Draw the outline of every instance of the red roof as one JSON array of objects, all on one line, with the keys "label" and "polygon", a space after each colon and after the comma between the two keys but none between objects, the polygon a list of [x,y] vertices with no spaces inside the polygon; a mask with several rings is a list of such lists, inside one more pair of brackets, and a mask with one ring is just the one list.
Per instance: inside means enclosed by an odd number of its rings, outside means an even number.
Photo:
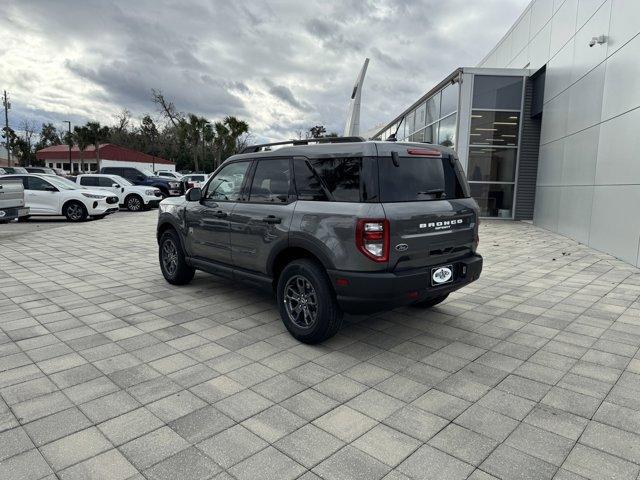
[{"label": "red roof", "polygon": [[[150,155],[124,147],[112,144],[100,144],[99,149],[100,159],[119,161],[137,162],[144,163],[169,164],[173,166],[174,162],[157,156]],[[39,160],[68,160],[69,156],[69,150],[67,145],[53,145],[37,151],[35,156]],[[93,145],[84,150],[84,161],[96,159],[95,147]],[[71,158],[74,160],[81,160],[80,151],[76,145],[71,149]]]}]

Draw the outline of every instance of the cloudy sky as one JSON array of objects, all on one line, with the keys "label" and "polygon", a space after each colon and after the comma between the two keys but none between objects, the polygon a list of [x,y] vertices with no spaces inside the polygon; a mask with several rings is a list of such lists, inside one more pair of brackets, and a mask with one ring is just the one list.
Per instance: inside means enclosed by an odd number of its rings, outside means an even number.
[{"label": "cloudy sky", "polygon": [[108,124],[114,122],[114,115],[126,107],[136,118],[146,113],[158,115],[150,99],[152,88],[159,89],[183,112],[193,112],[214,120],[233,114],[248,121],[256,138],[289,139],[295,132],[323,123],[329,131],[343,131],[348,97],[365,56],[371,58],[363,93],[362,126],[364,130],[389,120],[458,66],[475,64],[490,50],[524,9],[529,0],[326,0],[321,2],[293,0],[40,0],[4,0],[0,15],[0,88],[10,92],[13,107],[11,122],[16,129],[23,118],[62,125],[63,119],[79,123],[94,119]]}]

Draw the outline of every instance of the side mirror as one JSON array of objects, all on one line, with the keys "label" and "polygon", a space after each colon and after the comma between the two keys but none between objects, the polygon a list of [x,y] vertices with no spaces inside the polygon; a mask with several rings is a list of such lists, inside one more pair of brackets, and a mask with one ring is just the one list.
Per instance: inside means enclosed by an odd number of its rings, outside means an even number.
[{"label": "side mirror", "polygon": [[185,196],[187,201],[196,202],[201,200],[202,196],[202,190],[199,188],[191,188],[186,192]]},{"label": "side mirror", "polygon": [[120,185],[116,183],[114,183],[113,185],[112,183],[112,188],[120,188]]},{"label": "side mirror", "polygon": [[51,185],[47,185],[44,190],[50,192],[57,192],[58,190],[57,188]]}]

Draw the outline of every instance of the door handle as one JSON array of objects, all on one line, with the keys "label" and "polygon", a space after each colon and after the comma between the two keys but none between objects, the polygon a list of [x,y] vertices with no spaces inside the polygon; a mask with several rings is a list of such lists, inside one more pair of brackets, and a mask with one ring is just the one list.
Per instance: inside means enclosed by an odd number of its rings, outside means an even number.
[{"label": "door handle", "polygon": [[262,221],[268,224],[280,224],[282,220],[280,220],[282,219],[274,216],[274,215],[270,215],[262,219]]},{"label": "door handle", "polygon": [[221,218],[226,218],[228,215],[229,214],[221,210],[219,210],[213,214],[214,217]]}]

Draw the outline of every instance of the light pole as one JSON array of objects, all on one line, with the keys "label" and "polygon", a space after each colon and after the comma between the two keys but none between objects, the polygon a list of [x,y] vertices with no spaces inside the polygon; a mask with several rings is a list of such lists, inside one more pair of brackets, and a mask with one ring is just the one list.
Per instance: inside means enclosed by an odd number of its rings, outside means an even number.
[{"label": "light pole", "polygon": [[8,115],[8,110],[12,107],[8,99],[6,89],[3,96],[3,102],[5,118],[5,133],[7,156],[8,166],[11,167],[11,147],[10,143],[11,143],[9,132]]},{"label": "light pole", "polygon": [[70,174],[73,175],[72,153],[71,136],[71,122],[69,121],[65,121],[62,123],[67,123],[68,125],[68,136],[69,134],[68,143],[68,156],[70,168]]}]

